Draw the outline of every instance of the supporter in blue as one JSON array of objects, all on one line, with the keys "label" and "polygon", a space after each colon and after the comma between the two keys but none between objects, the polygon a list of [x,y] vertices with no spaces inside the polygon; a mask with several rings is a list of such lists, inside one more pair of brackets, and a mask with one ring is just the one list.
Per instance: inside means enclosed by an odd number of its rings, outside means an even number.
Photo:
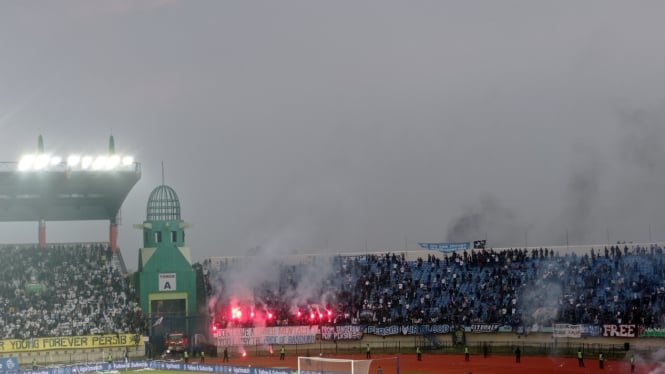
[{"label": "supporter in blue", "polygon": [[[664,259],[661,247],[640,248],[623,245],[604,248],[604,257],[597,251],[582,255],[570,254],[562,256],[547,248],[533,249],[481,250],[458,253],[432,255],[408,262],[403,255],[394,254],[333,257],[330,261],[334,271],[313,284],[307,277],[308,286],[318,289],[320,294],[330,296],[326,302],[336,311],[333,319],[312,321],[303,315],[298,318],[293,312],[294,301],[285,296],[294,294],[309,264],[280,265],[274,288],[259,289],[253,299],[265,300],[278,315],[274,324],[372,324],[379,325],[439,323],[466,325],[481,323],[513,326],[550,325],[553,321],[591,324],[620,323],[637,323],[647,326],[661,326],[665,301],[662,283],[665,276]],[[216,294],[225,282],[221,276],[224,271],[207,263],[206,288],[209,294]],[[305,301],[297,306],[306,312],[315,306]],[[228,300],[221,299],[217,307],[228,307]]]}]

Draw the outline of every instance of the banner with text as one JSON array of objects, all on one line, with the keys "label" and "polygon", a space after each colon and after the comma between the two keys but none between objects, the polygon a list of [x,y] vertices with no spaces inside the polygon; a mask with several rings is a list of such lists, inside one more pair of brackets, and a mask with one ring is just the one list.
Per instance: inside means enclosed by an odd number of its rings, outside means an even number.
[{"label": "banner with text", "polygon": [[444,252],[462,250],[466,250],[471,248],[471,242],[458,242],[456,243],[419,243],[420,247],[424,249],[436,250]]},{"label": "banner with text", "polygon": [[136,334],[114,334],[112,335],[71,336],[67,337],[54,337],[27,339],[10,339],[0,340],[0,353],[41,351],[48,350],[74,349],[100,348],[133,346],[137,344]]},{"label": "banner with text", "polygon": [[602,326],[604,331],[603,336],[608,337],[636,337],[638,332],[637,325],[631,324],[607,324]]},{"label": "banner with text", "polygon": [[[500,324],[496,323],[492,324],[472,324],[469,329],[468,331],[470,332],[477,333],[489,333],[496,332],[499,330]],[[511,330],[512,332],[512,327]]]},{"label": "banner with text", "polygon": [[0,372],[14,372],[20,374],[68,374],[110,372],[115,372],[142,369],[197,372],[206,373],[241,374],[292,374],[292,370],[287,368],[262,368],[247,366],[215,365],[205,364],[186,364],[181,362],[161,361],[131,361],[126,363],[122,362],[90,364],[70,365],[55,367],[43,367],[36,370],[23,370],[17,369],[11,370],[0,370]]},{"label": "banner with text", "polygon": [[583,324],[555,324],[553,327],[553,338],[570,338],[593,337],[597,337],[601,336],[608,337],[635,337],[639,335],[637,325],[620,324],[620,325],[609,324],[600,326],[601,325]]},{"label": "banner with text", "polygon": [[584,324],[582,325],[581,326],[581,336],[584,337],[597,337],[602,336],[603,332],[603,328],[599,325]]},{"label": "banner with text", "polygon": [[571,324],[555,324],[553,327],[553,338],[580,338],[582,333],[582,329],[581,325]]},{"label": "banner with text", "polygon": [[383,336],[398,335],[398,334],[407,335],[443,334],[446,334],[452,332],[450,326],[446,324],[437,324],[433,325],[409,325],[401,326],[397,325],[385,326],[369,326],[365,327],[364,332],[368,334]]},{"label": "banner with text", "polygon": [[318,331],[318,326],[292,326],[288,327],[267,327],[261,328],[257,327],[251,328],[229,328],[219,330],[215,337],[218,346],[249,345],[265,345],[298,344],[307,344],[315,342]]},{"label": "banner with text", "polygon": [[363,327],[356,325],[344,325],[340,326],[321,326],[321,340],[357,340],[362,339],[363,335]]},{"label": "banner with text", "polygon": [[645,337],[661,337],[659,338],[665,337],[665,329],[661,328],[646,328],[641,332],[640,336]]}]

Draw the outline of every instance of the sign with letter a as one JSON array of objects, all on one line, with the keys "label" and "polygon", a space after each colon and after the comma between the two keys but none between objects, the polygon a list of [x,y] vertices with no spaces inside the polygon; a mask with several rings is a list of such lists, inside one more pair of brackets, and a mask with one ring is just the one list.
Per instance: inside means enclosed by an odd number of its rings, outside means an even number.
[{"label": "sign with letter a", "polygon": [[175,291],[176,289],[176,273],[159,273],[159,291]]}]

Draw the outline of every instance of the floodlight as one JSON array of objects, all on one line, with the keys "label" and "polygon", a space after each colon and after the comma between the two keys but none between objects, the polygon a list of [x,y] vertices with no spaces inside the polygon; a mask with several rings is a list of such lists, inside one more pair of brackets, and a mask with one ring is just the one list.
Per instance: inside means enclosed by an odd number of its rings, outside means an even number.
[{"label": "floodlight", "polygon": [[26,155],[22,157],[18,165],[18,169],[21,171],[26,171],[31,169],[33,165],[35,159],[34,155],[30,154],[31,155]]},{"label": "floodlight", "polygon": [[122,159],[122,164],[125,166],[129,166],[134,163],[134,158],[131,156],[124,156]]},{"label": "floodlight", "polygon": [[81,157],[78,155],[70,155],[67,159],[67,165],[70,167],[76,167],[81,161]]},{"label": "floodlight", "polygon": [[93,162],[93,158],[90,156],[86,156],[82,158],[81,163],[81,168],[83,169],[87,169],[91,166]]},{"label": "floodlight", "polygon": [[47,154],[38,154],[36,158],[33,165],[33,169],[35,170],[39,170],[43,169],[48,165],[50,158],[51,157]]},{"label": "floodlight", "polygon": [[55,166],[59,165],[62,161],[61,157],[56,156],[52,156],[54,157],[51,157],[50,162],[51,166]]},{"label": "floodlight", "polygon": [[105,167],[108,170],[116,168],[119,165],[120,161],[120,157],[117,155],[113,155],[109,157],[108,158]]},{"label": "floodlight", "polygon": [[108,158],[105,156],[98,156],[95,160],[92,165],[92,169],[95,170],[101,170],[106,165],[107,161]]}]

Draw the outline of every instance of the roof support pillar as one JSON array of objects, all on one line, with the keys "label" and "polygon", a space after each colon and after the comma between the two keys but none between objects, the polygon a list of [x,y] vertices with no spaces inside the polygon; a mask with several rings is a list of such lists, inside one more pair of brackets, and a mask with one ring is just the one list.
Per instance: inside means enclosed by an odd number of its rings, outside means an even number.
[{"label": "roof support pillar", "polygon": [[109,240],[112,252],[113,254],[117,253],[117,242],[118,230],[117,223],[113,221],[111,221],[109,229]]},{"label": "roof support pillar", "polygon": [[46,248],[46,224],[44,220],[43,219],[39,221],[38,237],[39,243],[39,247],[42,248]]}]

